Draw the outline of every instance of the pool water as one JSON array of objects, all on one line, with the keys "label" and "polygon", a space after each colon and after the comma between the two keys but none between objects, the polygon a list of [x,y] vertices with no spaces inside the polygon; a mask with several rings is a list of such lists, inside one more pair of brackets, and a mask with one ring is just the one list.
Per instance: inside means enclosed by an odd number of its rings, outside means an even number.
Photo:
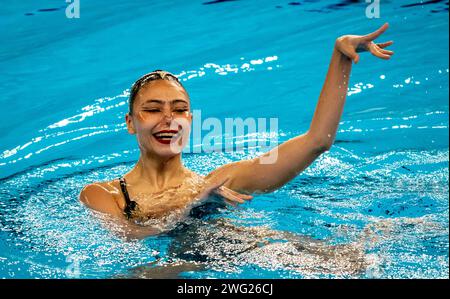
[{"label": "pool water", "polygon": [[[367,19],[365,1],[167,1],[80,1],[80,19],[68,19],[65,14],[66,4],[63,0],[11,1],[1,4],[0,91],[2,121],[0,127],[0,278],[100,278],[123,277],[252,278],[449,278],[449,208],[448,1],[381,1],[380,18]],[[132,168],[139,155],[135,138],[127,134],[124,123],[129,87],[140,75],[155,69],[166,69],[178,75],[190,94],[193,109],[201,109],[202,118],[278,118],[277,136],[261,134],[257,137],[267,141],[276,137],[280,143],[308,130],[329,62],[335,37],[345,34],[366,34],[386,22],[391,23],[382,40],[395,40],[393,60],[383,62],[366,53],[353,69],[347,101],[334,146],[291,182],[274,193],[256,196],[253,200],[236,208],[219,208],[203,215],[193,215],[172,232],[139,240],[126,240],[104,226],[102,221],[78,202],[78,194],[85,184],[120,177]],[[257,147],[232,152],[186,153],[182,157],[189,168],[204,175],[222,164],[255,156],[261,149]],[[245,141],[255,136],[237,136]]]}]

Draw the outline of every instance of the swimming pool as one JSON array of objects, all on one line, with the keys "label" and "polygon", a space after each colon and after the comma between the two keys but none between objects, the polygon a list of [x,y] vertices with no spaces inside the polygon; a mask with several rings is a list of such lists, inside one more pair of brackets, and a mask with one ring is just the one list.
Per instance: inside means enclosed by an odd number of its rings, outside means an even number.
[{"label": "swimming pool", "polygon": [[[81,1],[80,19],[66,19],[64,1],[47,0],[3,3],[0,8],[1,37],[0,60],[2,114],[0,152],[0,278],[97,278],[120,277],[259,278],[310,278],[343,277],[376,278],[448,278],[449,249],[448,42],[448,1],[418,4],[411,1],[381,2],[381,19],[368,19],[365,14],[367,3],[352,1],[163,1],[157,4],[146,1]],[[171,233],[138,241],[124,241],[108,230],[78,202],[78,192],[87,183],[112,179],[126,173],[138,158],[136,140],[125,131],[128,88],[143,73],[162,67],[179,75],[190,94],[194,109],[201,109],[202,117],[278,118],[278,141],[282,142],[307,130],[325,75],[335,38],[343,34],[371,32],[387,20],[391,26],[384,38],[395,40],[395,56],[388,62],[376,60],[367,53],[353,70],[347,102],[334,146],[293,181],[274,193],[260,196],[236,209],[221,209],[209,215],[194,217]],[[311,240],[293,242],[289,236],[264,236],[269,229],[291,233],[335,246],[351,244],[365,264],[362,271],[344,271],[350,262],[344,255],[327,261],[321,258],[321,251],[307,251]],[[255,155],[257,148],[234,152],[190,153],[183,156],[187,167],[204,175],[221,164]],[[273,135],[256,136],[267,141]],[[244,141],[255,136],[242,135]]]}]

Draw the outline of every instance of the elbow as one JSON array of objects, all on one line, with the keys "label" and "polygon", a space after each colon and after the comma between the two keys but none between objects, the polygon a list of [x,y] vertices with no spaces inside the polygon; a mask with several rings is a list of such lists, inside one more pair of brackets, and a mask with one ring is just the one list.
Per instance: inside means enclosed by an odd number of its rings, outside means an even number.
[{"label": "elbow", "polygon": [[332,142],[322,142],[324,143],[319,143],[318,148],[317,146],[317,151],[321,154],[326,152],[329,151],[332,146]]},{"label": "elbow", "polygon": [[314,148],[314,152],[318,155],[320,155],[330,150],[331,146],[329,145],[323,144],[325,145],[321,145]]},{"label": "elbow", "polygon": [[326,138],[320,137],[312,137],[312,145],[314,152],[320,155],[328,151],[329,151],[333,144],[333,139],[330,137],[324,137]]}]

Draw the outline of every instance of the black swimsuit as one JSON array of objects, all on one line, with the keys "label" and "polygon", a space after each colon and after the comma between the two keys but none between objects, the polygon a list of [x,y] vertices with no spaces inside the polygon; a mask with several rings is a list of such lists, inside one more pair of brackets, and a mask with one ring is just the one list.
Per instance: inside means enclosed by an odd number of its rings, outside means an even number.
[{"label": "black swimsuit", "polygon": [[[124,196],[125,202],[126,204],[124,210],[124,214],[128,220],[133,217],[133,211],[137,209],[138,203],[130,199],[127,189],[126,185],[126,181],[124,177],[120,177],[119,179],[121,190]],[[218,212],[218,208],[224,206],[219,203],[210,202],[208,203],[194,207],[189,213],[191,217],[197,218],[201,218],[207,214],[211,214],[211,212]]]},{"label": "black swimsuit", "polygon": [[129,219],[132,217],[132,213],[135,209],[137,205],[138,204],[134,201],[130,200],[130,198],[126,187],[126,183],[125,178],[121,177],[119,179],[121,190],[124,196],[126,205],[125,204],[124,213],[128,220]]}]

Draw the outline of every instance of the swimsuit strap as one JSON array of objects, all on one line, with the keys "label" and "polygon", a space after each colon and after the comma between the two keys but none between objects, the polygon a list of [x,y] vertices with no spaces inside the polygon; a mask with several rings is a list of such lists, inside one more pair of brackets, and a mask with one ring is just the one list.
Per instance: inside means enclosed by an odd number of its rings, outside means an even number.
[{"label": "swimsuit strap", "polygon": [[124,213],[128,219],[131,218],[132,211],[136,208],[136,202],[131,200],[130,199],[126,186],[126,182],[124,177],[120,177],[119,179],[121,190],[124,196],[126,205],[125,204]]}]

